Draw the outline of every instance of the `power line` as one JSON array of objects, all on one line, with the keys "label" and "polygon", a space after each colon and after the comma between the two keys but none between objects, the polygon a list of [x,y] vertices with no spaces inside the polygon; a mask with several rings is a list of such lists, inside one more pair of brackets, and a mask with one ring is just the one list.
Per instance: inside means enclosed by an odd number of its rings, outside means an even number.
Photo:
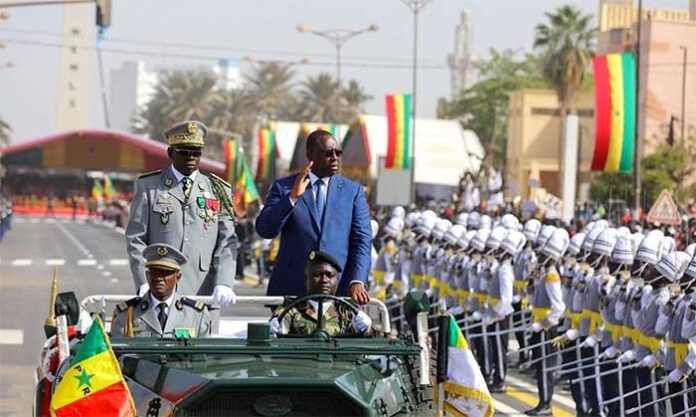
[{"label": "power line", "polygon": [[[204,51],[221,51],[240,54],[260,54],[285,56],[304,57],[308,55],[304,53],[284,50],[264,49],[242,48],[233,48],[226,46],[203,44],[197,44],[181,42],[167,42],[128,38],[115,38],[109,37],[102,40],[105,43],[120,43],[147,46],[155,46],[168,49],[177,48],[190,49]],[[68,36],[61,32],[38,30],[23,28],[8,28],[2,27],[0,32],[34,35],[41,35],[73,39],[77,38],[89,41],[91,39],[83,35],[72,36]],[[345,58],[355,60],[368,61],[396,63],[400,61],[404,63],[410,62],[405,58],[382,56],[378,57],[372,56],[348,56]],[[334,58],[334,55],[322,53],[313,53],[308,56],[327,58]],[[435,67],[438,64],[430,64]]]},{"label": "power line", "polygon": [[[174,58],[194,60],[213,61],[217,62],[222,58],[218,55],[214,56],[210,55],[198,55],[166,52],[153,50],[138,50],[108,47],[100,47],[101,51],[105,53],[139,56],[165,58]],[[78,45],[69,45],[61,43],[13,38],[4,38],[2,42],[13,44],[59,48],[74,48],[82,50],[97,50],[96,46]],[[359,62],[351,62],[343,64],[348,67],[359,68],[384,69],[411,69],[411,66],[407,64],[399,64]],[[327,67],[329,66],[333,67],[336,63],[328,61],[313,61],[301,62],[285,60],[270,59],[268,60],[255,60],[259,62],[276,62],[299,65]],[[447,68],[443,65],[422,65],[418,68],[428,70],[446,70]]]}]

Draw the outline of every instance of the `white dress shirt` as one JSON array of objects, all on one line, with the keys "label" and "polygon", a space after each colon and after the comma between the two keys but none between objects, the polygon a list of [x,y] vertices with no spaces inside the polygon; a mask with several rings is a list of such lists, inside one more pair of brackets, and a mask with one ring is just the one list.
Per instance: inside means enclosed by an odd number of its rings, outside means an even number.
[{"label": "white dress shirt", "polygon": [[[182,179],[186,176],[180,172],[172,165],[171,168],[174,175],[177,180],[178,183],[181,183]],[[199,171],[197,170],[196,170],[188,176],[192,181],[195,181]]]},{"label": "white dress shirt", "polygon": [[160,314],[159,313],[159,307],[160,303],[165,303],[166,305],[165,310],[165,314],[168,318],[169,314],[170,308],[174,298],[174,291],[167,299],[163,300],[158,300],[150,291],[150,301],[152,305],[155,310],[156,315]]}]

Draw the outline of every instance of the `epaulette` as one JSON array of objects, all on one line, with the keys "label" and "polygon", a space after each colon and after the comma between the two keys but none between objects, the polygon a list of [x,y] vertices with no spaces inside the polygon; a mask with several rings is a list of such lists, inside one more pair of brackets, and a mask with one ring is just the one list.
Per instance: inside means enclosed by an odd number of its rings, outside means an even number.
[{"label": "epaulette", "polygon": [[208,176],[217,181],[220,182],[226,186],[230,188],[232,188],[232,185],[228,182],[222,178],[217,175],[213,173],[207,173]]},{"label": "epaulette", "polygon": [[134,298],[118,304],[117,306],[118,310],[122,312],[127,310],[130,307],[138,305],[140,303],[141,299],[140,297],[134,297]]},{"label": "epaulette", "polygon": [[185,297],[181,297],[180,300],[182,304],[192,307],[198,311],[203,311],[203,310],[206,306],[206,304],[201,301],[195,301],[191,299]]},{"label": "epaulette", "polygon": [[140,175],[139,177],[138,175],[138,179],[145,178],[158,174],[159,174],[163,171],[161,170],[156,170],[154,171],[148,172]]}]

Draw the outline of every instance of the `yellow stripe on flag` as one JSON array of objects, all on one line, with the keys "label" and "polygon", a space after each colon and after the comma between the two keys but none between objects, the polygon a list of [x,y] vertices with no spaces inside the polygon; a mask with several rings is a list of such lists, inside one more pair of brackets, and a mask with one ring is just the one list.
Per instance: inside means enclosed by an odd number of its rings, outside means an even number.
[{"label": "yellow stripe on flag", "polygon": [[82,399],[107,387],[122,381],[121,377],[121,373],[116,363],[114,363],[109,350],[106,350],[98,354],[76,364],[65,372],[61,382],[69,382],[59,384],[53,396],[51,405],[53,409],[58,409],[74,402]]},{"label": "yellow stripe on flag", "polygon": [[404,137],[405,133],[404,118],[404,97],[401,93],[397,95],[394,95],[394,99],[396,130],[396,134],[394,162],[394,167],[399,169],[403,168],[404,148]]},{"label": "yellow stripe on flag", "polygon": [[624,116],[623,112],[624,106],[623,81],[623,75],[622,58],[621,54],[608,54],[607,59],[609,73],[611,104],[611,118],[610,141],[607,159],[605,166],[605,171],[612,172],[618,172],[622,155],[624,120]]}]

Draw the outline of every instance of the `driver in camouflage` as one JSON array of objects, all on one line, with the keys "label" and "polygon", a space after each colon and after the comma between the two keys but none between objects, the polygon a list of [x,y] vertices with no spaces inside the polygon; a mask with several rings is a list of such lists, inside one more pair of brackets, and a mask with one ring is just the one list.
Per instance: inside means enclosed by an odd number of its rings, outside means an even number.
[{"label": "driver in camouflage", "polygon": [[[320,329],[326,331],[330,336],[345,335],[368,336],[372,335],[371,320],[367,314],[361,311],[356,314],[346,305],[327,300],[318,301],[308,299],[306,303],[291,308],[279,323],[277,318],[285,307],[280,307],[276,310],[270,323],[271,331],[275,334],[309,335]],[[307,294],[335,295],[338,284],[338,275],[341,271],[339,263],[331,256],[323,252],[313,251],[310,255],[305,270],[305,282]],[[322,319],[324,323],[323,329],[318,325],[320,304],[323,311]]]}]

